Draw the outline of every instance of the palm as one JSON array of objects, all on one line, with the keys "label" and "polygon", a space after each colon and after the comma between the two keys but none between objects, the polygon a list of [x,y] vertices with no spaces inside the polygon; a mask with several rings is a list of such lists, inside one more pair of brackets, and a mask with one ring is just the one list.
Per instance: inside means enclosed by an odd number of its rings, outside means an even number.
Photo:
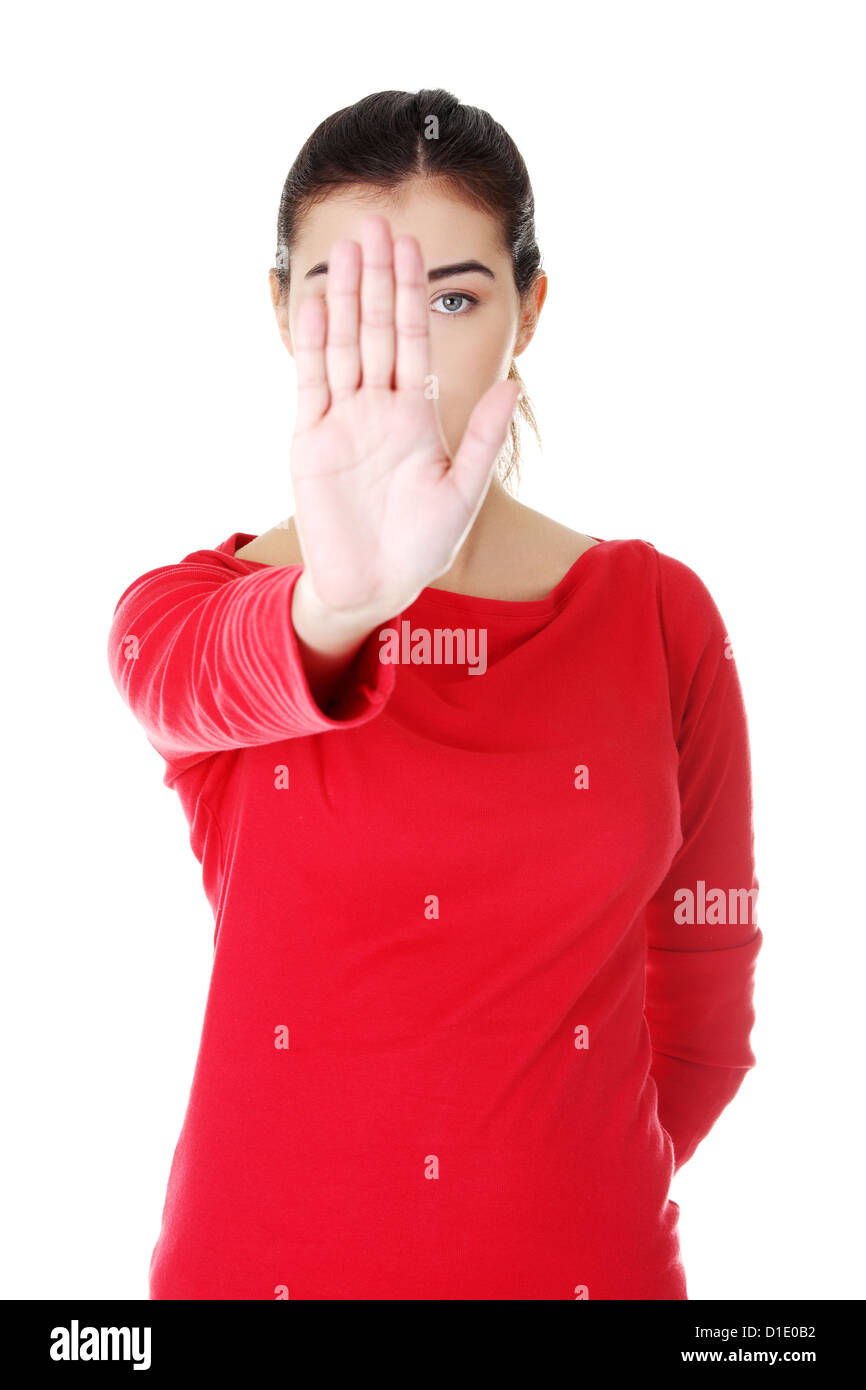
[{"label": "palm", "polygon": [[463,498],[447,475],[450,460],[433,401],[419,393],[362,389],[334,404],[315,427],[295,440],[292,452],[293,485],[304,554],[321,601],[340,607],[357,603],[359,596],[419,589],[449,566],[456,544],[472,520],[472,498]]},{"label": "palm", "polygon": [[413,237],[396,244],[396,313],[393,275],[382,265],[391,248],[390,230],[384,218],[369,218],[365,224],[363,272],[359,300],[357,244],[338,242],[329,260],[328,314],[323,313],[321,300],[307,301],[299,314],[296,351],[299,380],[299,407],[291,460],[297,527],[305,564],[318,599],[329,607],[345,610],[377,607],[390,615],[407,606],[421,589],[449,567],[481,504],[513,410],[516,395],[513,383],[496,383],[476,406],[454,459],[450,458],[434,400],[427,393],[430,376],[428,316],[421,251]]}]

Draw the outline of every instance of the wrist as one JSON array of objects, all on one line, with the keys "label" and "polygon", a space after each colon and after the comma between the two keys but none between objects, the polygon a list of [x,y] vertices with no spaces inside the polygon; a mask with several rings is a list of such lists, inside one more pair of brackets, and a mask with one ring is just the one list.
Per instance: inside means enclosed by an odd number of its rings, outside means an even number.
[{"label": "wrist", "polygon": [[297,634],[304,642],[324,653],[338,655],[358,647],[378,627],[387,620],[387,616],[368,609],[339,610],[327,606],[316,596],[306,570],[302,570],[293,588],[291,618]]}]

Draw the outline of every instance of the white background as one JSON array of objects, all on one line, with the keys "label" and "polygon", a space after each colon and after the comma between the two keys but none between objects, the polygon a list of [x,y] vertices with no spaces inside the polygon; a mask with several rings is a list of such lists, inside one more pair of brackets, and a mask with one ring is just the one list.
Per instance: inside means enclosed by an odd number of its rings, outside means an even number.
[{"label": "white background", "polygon": [[287,516],[295,367],[278,338],[268,293],[281,185],[303,141],[324,116],[376,90],[443,86],[507,127],[530,167],[549,293],[535,340],[518,362],[542,427],[543,453],[524,430],[523,502],[600,538],[641,536],[696,569],[715,597],[732,640],[751,725],[760,924],[755,1071],[674,1184],[690,1298],[863,1298],[863,1090],[862,729],[864,377],[864,6],[837,2],[605,4],[370,6],[41,4],[4,21],[0,90],[4,133],[2,297],[5,408],[5,897],[3,957],[3,1297],[147,1299],[147,1269],[194,1066],[211,962],[213,924],[177,797],[161,785],[163,765],[110,682],[105,645],[115,602],[134,577],[243,530],[257,534]]}]

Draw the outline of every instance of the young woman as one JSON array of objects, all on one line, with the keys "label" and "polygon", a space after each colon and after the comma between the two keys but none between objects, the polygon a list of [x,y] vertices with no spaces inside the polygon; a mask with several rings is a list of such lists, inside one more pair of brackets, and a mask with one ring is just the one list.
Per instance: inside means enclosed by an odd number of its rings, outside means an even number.
[{"label": "young woman", "polygon": [[244,532],[140,576],[118,600],[108,652],[114,681],[166,764],[164,781],[180,795],[215,918],[215,954],[201,1042],[150,1271],[151,1299],[687,1299],[670,1181],[732,1098],[751,1065],[752,973],[759,947],[747,719],[724,622],[699,576],[643,539],[604,539],[575,532],[520,504],[509,490],[516,460],[517,357],[532,339],[545,296],[527,169],[509,136],[485,113],[434,91],[377,93],[325,120],[302,149],[283,190],[271,287],[280,335],[297,364],[298,402],[291,466],[296,515],[258,537]]}]

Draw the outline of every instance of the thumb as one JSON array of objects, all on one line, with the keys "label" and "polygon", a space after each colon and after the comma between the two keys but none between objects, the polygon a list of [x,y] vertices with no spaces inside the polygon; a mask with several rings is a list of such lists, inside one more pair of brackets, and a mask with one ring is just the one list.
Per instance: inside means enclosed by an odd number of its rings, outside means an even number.
[{"label": "thumb", "polygon": [[512,380],[496,382],[476,405],[470,416],[460,445],[453,459],[448,475],[469,509],[473,508],[488,481],[493,466],[506,439],[518,400],[522,393],[522,385]]}]

